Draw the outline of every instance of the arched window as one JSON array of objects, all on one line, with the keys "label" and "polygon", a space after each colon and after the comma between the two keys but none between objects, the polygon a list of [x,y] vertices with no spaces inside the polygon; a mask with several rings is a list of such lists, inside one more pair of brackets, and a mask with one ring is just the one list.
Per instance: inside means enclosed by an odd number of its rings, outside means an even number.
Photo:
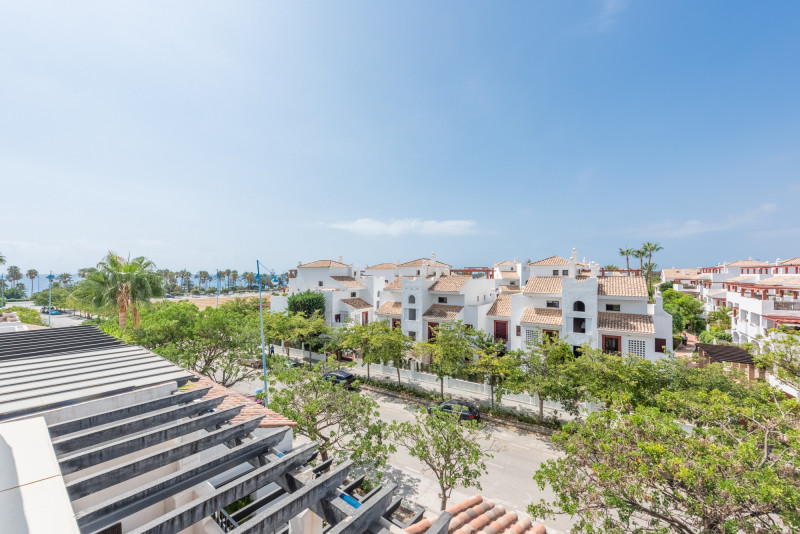
[{"label": "arched window", "polygon": [[573,305],[573,311],[578,312],[585,312],[585,304],[581,301],[575,301]]},{"label": "arched window", "polygon": [[408,299],[408,303],[410,304],[414,304],[415,303],[415,299],[414,295],[410,295]]}]

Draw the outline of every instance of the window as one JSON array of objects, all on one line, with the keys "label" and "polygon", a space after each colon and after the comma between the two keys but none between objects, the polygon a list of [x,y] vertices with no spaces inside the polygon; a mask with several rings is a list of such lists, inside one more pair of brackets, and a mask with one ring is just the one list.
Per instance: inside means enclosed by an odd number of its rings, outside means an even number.
[{"label": "window", "polygon": [[605,306],[605,310],[608,311],[620,312],[621,307],[619,304],[606,304]]},{"label": "window", "polygon": [[408,319],[412,321],[416,320],[416,314],[417,310],[413,308],[409,308],[411,309],[408,309]]},{"label": "window", "polygon": [[321,281],[319,281],[318,284],[319,287],[322,287],[323,286],[323,282]]},{"label": "window", "polygon": [[546,307],[549,308],[559,308],[559,301],[549,300],[546,303]]},{"label": "window", "polygon": [[356,296],[356,292],[351,292],[350,294],[351,298],[355,298]]},{"label": "window", "polygon": [[417,274],[419,274],[419,269],[417,269]]},{"label": "window", "polygon": [[415,342],[417,333],[414,331],[409,331],[408,334],[409,337],[413,342],[414,340]]},{"label": "window", "polygon": [[628,339],[628,352],[642,358],[646,358],[646,344],[644,340],[638,340]]},{"label": "window", "polygon": [[558,276],[559,275],[559,271],[558,269],[554,269],[552,272],[553,277],[554,276]]},{"label": "window", "polygon": [[573,311],[578,312],[585,312],[585,304],[581,301],[575,301],[573,304]]},{"label": "window", "polygon": [[535,329],[529,329],[525,328],[525,343],[532,343],[537,345],[540,343],[540,339],[539,330]]},{"label": "window", "polygon": [[568,276],[568,270],[562,270],[562,275],[564,276]]},{"label": "window", "polygon": [[480,302],[480,296],[477,296],[476,299],[477,302]]},{"label": "window", "polygon": [[519,337],[521,336],[521,327],[520,325],[516,325],[516,336]]},{"label": "window", "polygon": [[573,318],[573,332],[578,333],[585,333],[586,329],[586,318]]},{"label": "window", "polygon": [[447,297],[443,297],[441,296],[439,297],[438,298],[438,303],[446,304],[447,302]]},{"label": "window", "polygon": [[467,330],[472,329],[473,329],[473,325],[469,324],[464,324],[464,326]]},{"label": "window", "polygon": [[509,285],[511,286],[515,286],[516,284],[516,282],[515,281],[511,281]]},{"label": "window", "polygon": [[341,314],[336,314],[335,317],[335,322],[337,323],[341,323]]},{"label": "window", "polygon": [[655,341],[655,352],[660,353],[664,353],[665,351],[666,343],[666,339],[664,338],[656,338]]},{"label": "window", "polygon": [[414,295],[410,295],[408,299],[408,303],[410,304],[414,304],[415,303],[415,299]]},{"label": "window", "polygon": [[621,337],[617,336],[605,336],[605,334],[602,338],[602,345],[604,353],[614,354],[618,354],[620,351],[621,341]]}]

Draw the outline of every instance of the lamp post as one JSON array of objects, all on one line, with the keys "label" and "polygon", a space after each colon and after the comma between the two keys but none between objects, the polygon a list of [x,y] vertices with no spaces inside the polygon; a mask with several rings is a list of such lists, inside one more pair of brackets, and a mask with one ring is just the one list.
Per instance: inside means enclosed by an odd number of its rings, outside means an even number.
[{"label": "lamp post", "polygon": [[0,308],[4,307],[4,288],[5,280],[4,275],[0,275]]},{"label": "lamp post", "polygon": [[48,327],[51,328],[52,302],[52,282],[55,277],[51,272],[47,277],[49,281],[49,288],[48,311]]},{"label": "lamp post", "polygon": [[267,371],[265,353],[265,341],[264,330],[263,315],[262,292],[262,287],[260,273],[260,261],[257,260],[257,270],[256,279],[258,283],[259,305],[260,324],[261,334],[262,362],[262,367],[265,399],[264,406],[267,407],[269,402],[269,398],[267,378]]},{"label": "lamp post", "polygon": [[220,307],[219,306],[219,302],[220,284],[220,274],[218,268],[216,273],[217,283],[217,289],[216,308]]}]

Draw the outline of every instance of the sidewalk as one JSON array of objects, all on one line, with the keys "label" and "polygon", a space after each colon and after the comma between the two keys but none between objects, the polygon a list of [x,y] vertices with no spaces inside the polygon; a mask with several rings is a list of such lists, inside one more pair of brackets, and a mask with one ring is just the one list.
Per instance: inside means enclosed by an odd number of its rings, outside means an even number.
[{"label": "sidewalk", "polygon": [[687,333],[688,340],[686,344],[682,344],[674,350],[676,356],[680,357],[689,358],[692,354],[696,348],[698,341],[698,337],[693,334]]}]

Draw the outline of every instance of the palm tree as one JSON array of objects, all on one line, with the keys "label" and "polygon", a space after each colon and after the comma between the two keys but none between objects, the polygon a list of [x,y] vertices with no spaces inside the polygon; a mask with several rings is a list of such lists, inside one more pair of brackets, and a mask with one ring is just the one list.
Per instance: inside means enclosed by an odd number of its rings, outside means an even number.
[{"label": "palm tree", "polygon": [[230,275],[232,283],[233,289],[237,288],[236,287],[236,283],[239,277],[238,270],[232,270]]},{"label": "palm tree", "polygon": [[603,269],[608,270],[619,270],[619,267],[613,264],[609,264],[605,266],[604,265]]},{"label": "palm tree", "polygon": [[139,257],[127,260],[110,251],[107,255],[98,265],[98,271],[90,273],[87,278],[87,289],[84,298],[100,309],[116,309],[120,328],[124,330],[127,325],[127,318],[130,310],[133,315],[134,329],[139,327],[139,306],[153,297],[159,297],[163,295],[162,278],[155,270],[155,264],[144,257]]},{"label": "palm tree", "polygon": [[207,285],[207,280],[209,279],[209,275],[208,271],[203,270],[197,272],[196,276],[195,274],[195,279],[196,277],[201,288],[204,288],[204,285]]},{"label": "palm tree", "polygon": [[12,282],[10,287],[16,287],[16,283],[23,278],[22,272],[18,266],[9,266],[7,270],[7,279]]},{"label": "palm tree", "polygon": [[648,263],[652,263],[652,254],[659,251],[663,250],[663,247],[659,243],[655,242],[655,243],[651,242],[647,242],[642,245],[642,250],[645,251],[648,256]]},{"label": "palm tree", "polygon": [[97,269],[93,267],[87,267],[85,268],[79,268],[77,272],[79,278],[84,279],[86,279],[88,275],[92,272],[97,271]]},{"label": "palm tree", "polygon": [[245,281],[247,285],[247,289],[249,290],[255,282],[255,273],[251,272],[245,272],[241,275]]},{"label": "palm tree", "polygon": [[640,275],[644,268],[643,263],[643,258],[647,255],[646,251],[642,249],[634,249],[631,255],[636,258],[640,260]]},{"label": "palm tree", "polygon": [[620,248],[619,251],[620,255],[626,258],[626,269],[630,271],[629,260],[630,256],[634,255],[635,250],[631,248]]},{"label": "palm tree", "polygon": [[37,278],[39,273],[36,269],[30,269],[26,272],[26,276],[31,280],[31,294],[32,296],[34,292],[33,289],[33,285],[34,279],[36,279]]},{"label": "palm tree", "polygon": [[70,283],[72,278],[71,274],[67,273],[62,273],[57,276],[57,277],[60,281],[62,285],[66,286]]},{"label": "palm tree", "polygon": [[0,265],[4,265],[6,263],[6,259],[4,255],[0,252]]}]

